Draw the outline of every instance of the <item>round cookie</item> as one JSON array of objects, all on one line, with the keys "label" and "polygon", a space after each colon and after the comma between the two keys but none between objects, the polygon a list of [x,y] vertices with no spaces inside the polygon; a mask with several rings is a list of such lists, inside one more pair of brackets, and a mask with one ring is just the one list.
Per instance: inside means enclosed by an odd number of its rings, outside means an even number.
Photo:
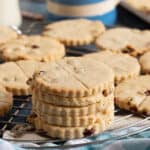
[{"label": "round cookie", "polygon": [[30,88],[26,83],[26,82],[28,79],[24,73],[15,62],[9,62],[1,64],[0,65],[0,82],[7,90],[8,91],[13,93],[13,95],[17,95],[18,96],[23,95],[27,95],[31,94]]},{"label": "round cookie", "polygon": [[111,124],[114,117],[112,114],[112,113],[104,115],[101,119],[100,117],[97,121],[89,126],[75,127],[64,127],[51,125],[44,121],[42,117],[38,117],[32,118],[30,119],[30,123],[32,123],[35,127],[37,129],[41,129],[45,131],[46,131],[49,136],[54,138],[69,139],[80,138],[93,135],[93,134],[97,134],[107,129]]},{"label": "round cookie", "polygon": [[150,50],[150,30],[148,30],[142,31],[137,29],[123,28],[112,28],[114,29],[110,29],[105,32],[100,36],[97,38],[96,43],[97,47],[104,50],[108,50],[119,53],[127,53],[133,56],[137,56],[142,54],[147,51]]},{"label": "round cookie", "polygon": [[[5,43],[12,39],[13,39],[17,38],[18,34],[12,29],[6,26],[0,25],[0,45]],[[0,50],[1,52],[1,48]]]},{"label": "round cookie", "polygon": [[150,80],[150,76],[148,75],[144,76],[141,76],[131,79],[125,81],[118,85],[115,90],[115,102],[118,107],[128,110],[140,113],[147,115],[150,115]]},{"label": "round cookie", "polygon": [[83,57],[90,58],[96,60],[100,62],[102,62],[112,68],[115,74],[115,81],[116,85],[126,79],[134,77],[138,75],[139,75],[140,71],[140,66],[137,59],[132,57],[133,56],[126,55],[128,54],[121,54],[113,53],[109,51],[104,51],[100,52],[86,55]]},{"label": "round cookie", "polygon": [[[113,99],[114,99],[114,96],[110,96],[106,99],[107,98],[99,100],[99,102],[96,102],[92,104],[84,106],[74,106],[70,105],[70,106],[68,105],[67,107],[59,105],[55,105],[48,103],[44,102],[43,99],[42,99],[34,94],[32,94],[32,98],[33,110],[36,109],[40,111],[41,113],[45,113],[50,115],[59,116],[73,116],[71,117],[80,116],[84,116],[94,114],[99,111],[105,111],[105,108],[109,105],[107,104],[111,104]],[[60,98],[59,101],[61,101]]]},{"label": "round cookie", "polygon": [[140,57],[139,61],[141,65],[142,72],[146,74],[149,74],[150,72],[150,52],[149,51],[147,52],[143,55]]},{"label": "round cookie", "polygon": [[105,28],[103,24],[101,22],[97,21],[92,21],[84,19],[75,19],[73,20],[69,20],[61,21],[53,23],[50,24],[46,26],[44,30],[43,35],[51,37],[56,39],[68,46],[76,46],[80,45],[89,44],[95,40],[103,31],[104,33]]},{"label": "round cookie", "polygon": [[[95,103],[98,102],[105,100],[107,101],[109,99],[113,99],[114,94],[113,96],[114,87],[110,87],[110,91],[109,91],[108,95],[104,95],[104,93],[98,93],[98,94],[87,97],[78,97],[80,98],[72,97],[64,97],[50,94],[47,92],[42,91],[39,89],[33,89],[32,94],[33,99],[35,97],[42,100],[43,101],[49,104],[60,106],[64,106],[69,107],[67,106],[74,107],[80,107],[90,105]],[[60,100],[61,98],[61,102]]]},{"label": "round cookie", "polygon": [[21,36],[16,39],[14,39],[1,46],[0,45],[0,49],[2,49],[2,58],[4,61],[8,61],[27,60],[34,60],[46,62],[46,61],[57,60],[62,58],[65,54],[65,49],[63,45],[57,41],[53,39],[47,37],[37,36]]},{"label": "round cookie", "polygon": [[6,90],[1,84],[0,86],[0,117],[4,116],[11,108],[13,104],[13,97],[11,93],[7,91]]},{"label": "round cookie", "polygon": [[92,95],[94,95],[97,93],[102,93],[106,96],[112,92],[112,88],[114,83],[114,74],[112,70],[106,65],[90,59],[73,57],[72,58],[68,58],[58,61],[57,63],[53,62],[49,63],[49,67],[46,71],[42,70],[35,74],[32,83],[32,89],[34,89],[34,87],[39,88],[43,91],[47,92],[51,94],[60,96],[69,97],[84,97]]},{"label": "round cookie", "polygon": [[[103,118],[105,114],[106,117],[106,113],[108,116],[110,113],[113,114],[113,109],[114,103],[113,98],[111,101],[107,101],[105,105],[106,106],[101,106],[99,103],[99,108],[97,108],[97,111],[93,114],[86,115],[72,116],[68,115],[70,116],[63,115],[65,116],[60,115],[62,116],[57,116],[45,113],[44,114],[42,110],[41,112],[40,106],[35,108],[34,112],[39,116],[41,116],[43,119],[44,120],[49,124],[59,126],[68,127],[72,127],[87,126],[94,123],[97,119],[102,118]],[[80,108],[76,108],[77,111],[77,109],[79,110]],[[42,108],[42,104],[41,102],[41,106]],[[57,111],[57,110],[58,109],[54,110]],[[64,109],[65,111],[65,108]],[[71,108],[70,109],[71,111]]]}]

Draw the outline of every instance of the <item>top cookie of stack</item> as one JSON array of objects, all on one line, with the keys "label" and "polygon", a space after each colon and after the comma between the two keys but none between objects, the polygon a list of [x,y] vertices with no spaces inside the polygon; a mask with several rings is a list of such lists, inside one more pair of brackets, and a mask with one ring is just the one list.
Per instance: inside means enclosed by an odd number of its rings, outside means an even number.
[{"label": "top cookie of stack", "polygon": [[40,69],[42,71],[36,72],[31,82],[32,88],[32,94],[33,112],[35,112],[37,116],[33,121],[33,124],[38,128],[45,130],[49,136],[54,137],[66,139],[67,138],[77,138],[98,133],[108,128],[113,119],[114,113],[113,95],[114,87],[114,74],[112,70],[107,66],[102,63],[89,59],[85,58],[66,58],[57,62],[52,62]]}]

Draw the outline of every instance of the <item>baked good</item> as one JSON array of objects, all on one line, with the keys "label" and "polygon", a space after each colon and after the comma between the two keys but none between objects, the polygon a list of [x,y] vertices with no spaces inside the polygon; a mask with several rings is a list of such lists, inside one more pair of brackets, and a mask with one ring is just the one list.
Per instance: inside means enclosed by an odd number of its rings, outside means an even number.
[{"label": "baked good", "polygon": [[57,126],[51,125],[44,121],[42,117],[38,117],[32,118],[31,124],[32,122],[36,128],[37,129],[41,129],[45,131],[49,136],[54,138],[69,139],[79,138],[93,135],[94,134],[98,134],[98,133],[103,131],[107,129],[110,125],[112,123],[113,119],[114,118],[113,113],[109,113],[111,114],[107,114],[104,117],[100,119],[100,118],[96,120],[96,122],[88,126],[72,127],[67,127]]},{"label": "baked good", "polygon": [[4,85],[4,86],[8,91],[13,93],[13,95],[29,95],[30,93],[30,89],[28,85],[27,86],[26,82],[28,79],[22,71],[16,64],[17,63],[12,62],[8,62],[8,63],[1,64],[0,67],[0,84]]},{"label": "baked good", "polygon": [[[17,37],[18,35],[17,34],[14,30],[6,26],[0,25],[0,45],[5,43],[12,39],[18,38]],[[0,50],[1,52],[1,48]]]},{"label": "baked good", "polygon": [[149,50],[150,50],[150,30],[144,30],[144,31],[136,29],[124,28],[120,28],[120,27],[118,28],[114,28],[110,29],[105,32],[100,36],[97,38],[96,43],[96,44],[99,48],[104,50],[108,50],[119,53],[127,53],[133,56],[138,56]]},{"label": "baked good", "polygon": [[33,89],[36,85],[36,87],[41,89],[41,90],[54,95],[59,95],[65,97],[84,97],[88,96],[93,95],[99,92],[104,94],[105,95],[111,94],[113,87],[114,79],[114,75],[113,71],[109,67],[102,63],[96,62],[98,61],[83,59],[85,58],[79,58],[73,57],[71,58],[67,58],[61,61],[61,60],[56,63],[54,62],[49,63],[49,69],[46,70],[48,71],[40,70],[35,76],[34,80]]},{"label": "baked good", "polygon": [[11,93],[7,91],[6,90],[1,84],[0,86],[0,117],[4,116],[11,108],[13,104],[13,97]]},{"label": "baked good", "polygon": [[16,63],[28,78],[32,78],[33,74],[37,71],[40,70],[38,69],[45,65],[45,63],[36,61],[34,60],[19,60],[21,61],[17,61]]},{"label": "baked good", "polygon": [[65,49],[63,45],[57,41],[53,39],[47,37],[37,36],[20,36],[16,39],[11,40],[4,44],[0,46],[0,49],[2,49],[2,59],[5,61],[9,61],[28,60],[34,60],[46,62],[46,61],[57,60],[62,58],[65,54]]},{"label": "baked good", "polygon": [[44,36],[48,36],[56,39],[68,46],[75,46],[89,44],[94,41],[96,37],[100,35],[105,29],[104,25],[101,22],[97,21],[92,21],[84,19],[75,19],[73,20],[68,20],[56,22],[50,24],[45,27],[43,34]]},{"label": "baked good", "polygon": [[96,60],[100,62],[102,62],[112,68],[115,74],[115,81],[116,85],[126,79],[134,77],[138,75],[139,75],[140,71],[140,66],[137,59],[132,57],[133,56],[130,56],[126,54],[119,54],[108,51],[101,51],[103,52],[99,52],[86,55],[83,57],[90,58]]},{"label": "baked good", "polygon": [[132,7],[138,11],[140,11],[146,14],[149,14],[150,12],[150,1],[148,0],[141,0],[143,1],[139,0],[126,0],[126,3],[130,5]]},{"label": "baked good", "polygon": [[150,52],[149,51],[147,52],[140,57],[139,61],[141,65],[142,72],[146,74],[149,74],[150,72]]},{"label": "baked good", "polygon": [[57,138],[68,139],[75,138],[79,138],[90,135],[96,134],[107,129],[113,121],[114,113],[114,97],[113,93],[114,89],[114,74],[111,68],[102,63],[100,63],[94,60],[81,57],[72,57],[47,64],[34,74],[32,79],[30,83],[32,90],[32,111],[35,115],[28,120],[34,125],[36,129],[41,129],[45,131],[49,136]]},{"label": "baked good", "polygon": [[141,113],[145,115],[150,115],[150,86],[149,84],[150,80],[150,76],[148,75],[144,75],[146,76],[141,76],[131,79],[125,81],[118,85],[115,90],[115,102],[118,107],[135,112]]}]

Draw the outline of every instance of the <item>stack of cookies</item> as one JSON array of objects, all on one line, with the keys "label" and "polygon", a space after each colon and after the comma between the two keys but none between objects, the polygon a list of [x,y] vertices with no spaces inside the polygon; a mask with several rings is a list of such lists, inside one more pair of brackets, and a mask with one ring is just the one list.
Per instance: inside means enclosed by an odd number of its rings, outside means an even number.
[{"label": "stack of cookies", "polygon": [[32,91],[33,115],[30,120],[34,125],[36,129],[43,129],[51,137],[66,139],[78,138],[93,135],[105,130],[109,127],[113,120],[114,116],[114,94],[113,96],[114,88],[114,73],[109,67],[104,64],[91,59],[85,58],[77,58],[69,57],[64,59],[57,62],[52,62],[46,65],[35,74],[31,83],[32,87]]}]

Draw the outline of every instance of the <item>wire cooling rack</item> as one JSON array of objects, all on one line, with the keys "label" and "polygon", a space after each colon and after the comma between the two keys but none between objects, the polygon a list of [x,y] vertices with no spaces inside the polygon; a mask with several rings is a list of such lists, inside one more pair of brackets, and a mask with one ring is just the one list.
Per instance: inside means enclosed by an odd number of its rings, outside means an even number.
[{"label": "wire cooling rack", "polygon": [[[31,142],[41,144],[41,143],[50,142],[59,143],[59,145],[57,146],[48,146],[42,147],[43,148],[48,148],[55,149],[55,148],[59,149],[63,149],[74,148],[83,146],[100,144],[106,142],[106,141],[117,140],[138,134],[146,131],[150,131],[150,117],[149,117],[142,115],[141,116],[131,113],[127,111],[121,110],[118,108],[115,109],[115,119],[113,124],[109,130],[105,132],[101,133],[101,134],[105,134],[111,133],[111,137],[109,137],[105,139],[96,139],[97,136],[89,137],[86,138],[95,139],[90,142],[88,142],[81,144],[67,145],[63,145],[64,141],[60,140],[56,140],[48,138],[41,140],[36,139],[34,140],[23,139],[23,140],[13,138],[15,139],[3,138],[9,141],[18,142]],[[31,108],[32,106],[31,102],[31,98],[30,96],[28,97],[14,97],[14,104],[11,111],[5,116],[1,118],[0,119],[0,136],[3,137],[3,133],[8,130],[12,130],[12,128],[16,125],[28,125],[27,120],[27,116],[32,113],[31,112]],[[28,21],[24,21],[22,28],[21,26],[21,31],[26,34],[36,34],[40,33],[43,28],[43,26],[47,24],[47,22],[40,22],[36,21],[32,22]],[[71,47],[67,48],[67,55],[70,56],[79,56],[96,51],[95,47],[91,45],[89,48],[89,46],[85,47]],[[40,149],[41,147],[35,147],[29,146],[25,148],[29,148]],[[121,132],[123,131],[129,131],[127,132]]]}]

